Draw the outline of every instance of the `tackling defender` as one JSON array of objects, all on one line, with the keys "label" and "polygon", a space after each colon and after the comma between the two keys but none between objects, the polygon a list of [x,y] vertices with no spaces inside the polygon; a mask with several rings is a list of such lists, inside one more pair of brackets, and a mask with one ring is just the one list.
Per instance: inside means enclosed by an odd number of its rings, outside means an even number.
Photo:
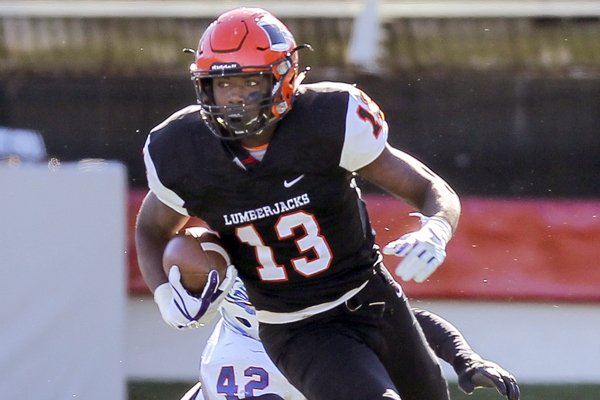
[{"label": "tackling defender", "polygon": [[[255,310],[250,303],[242,282],[237,278],[232,289],[221,305],[220,312],[222,317],[216,325],[203,352],[200,367],[200,382],[188,391],[181,400],[257,399],[264,400],[305,400],[304,396],[287,381],[267,356],[258,336],[258,323]],[[458,377],[458,383],[463,392],[471,394],[476,387],[487,387],[494,388],[508,400],[519,400],[520,396],[519,386],[512,375],[497,364],[482,358],[473,350],[455,327],[437,315],[427,311],[413,308],[416,318],[424,332],[429,344],[437,355],[452,366]]]}]

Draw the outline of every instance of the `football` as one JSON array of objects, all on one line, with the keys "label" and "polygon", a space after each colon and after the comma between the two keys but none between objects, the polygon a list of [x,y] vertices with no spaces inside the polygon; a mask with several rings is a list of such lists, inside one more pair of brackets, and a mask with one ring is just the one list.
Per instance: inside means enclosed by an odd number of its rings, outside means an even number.
[{"label": "football", "polygon": [[207,281],[209,271],[213,269],[218,271],[220,280],[223,281],[227,267],[230,263],[229,256],[220,242],[219,237],[214,232],[202,227],[194,227],[186,229],[184,233],[179,233],[170,240],[164,250],[162,264],[167,277],[172,265],[178,265],[181,275],[181,282],[183,287],[192,294],[197,295],[201,294],[204,287]]}]

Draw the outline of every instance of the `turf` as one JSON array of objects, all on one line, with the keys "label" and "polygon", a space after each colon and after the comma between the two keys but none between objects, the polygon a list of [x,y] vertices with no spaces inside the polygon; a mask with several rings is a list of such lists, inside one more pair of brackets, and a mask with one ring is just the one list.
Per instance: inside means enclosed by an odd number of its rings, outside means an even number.
[{"label": "turf", "polygon": [[[584,385],[580,384],[558,385],[521,385],[521,400],[596,400],[600,399],[600,384],[594,385],[588,384]],[[128,400],[178,400],[193,384],[193,382],[169,382],[147,381],[130,381],[128,384]],[[473,395],[467,395],[460,391],[455,384],[450,384],[450,392],[452,400],[501,400],[503,399],[495,390],[477,390]]]}]

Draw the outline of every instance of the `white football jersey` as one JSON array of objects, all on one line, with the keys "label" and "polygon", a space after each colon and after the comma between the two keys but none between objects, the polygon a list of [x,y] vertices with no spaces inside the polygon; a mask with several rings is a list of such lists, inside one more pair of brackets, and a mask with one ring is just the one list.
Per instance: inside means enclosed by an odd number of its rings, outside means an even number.
[{"label": "white football jersey", "polygon": [[[208,341],[202,356],[200,368],[200,379],[202,383],[203,393],[206,400],[219,400],[225,398],[236,398],[241,399],[270,393],[279,395],[287,400],[305,400],[304,396],[299,392],[287,381],[268,357],[258,337],[258,323],[255,310],[248,298],[245,287],[238,277],[231,290],[220,306],[222,318],[217,324]],[[196,400],[203,398],[197,395]]]},{"label": "white football jersey", "polygon": [[305,400],[304,396],[287,381],[268,357],[260,341],[232,329],[222,318],[217,324],[203,352],[200,367],[200,377],[205,400],[218,400],[226,398],[236,398],[241,399],[271,393],[276,394],[287,400]]}]

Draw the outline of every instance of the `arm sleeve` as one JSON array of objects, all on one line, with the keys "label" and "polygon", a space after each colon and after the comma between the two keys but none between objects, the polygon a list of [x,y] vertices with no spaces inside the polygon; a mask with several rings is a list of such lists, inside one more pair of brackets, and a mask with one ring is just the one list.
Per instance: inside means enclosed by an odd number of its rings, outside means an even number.
[{"label": "arm sleeve", "polygon": [[421,309],[413,308],[413,312],[424,333],[428,343],[438,357],[452,365],[455,371],[459,371],[465,368],[473,357],[478,357],[457,328],[449,322],[441,317],[433,313]]},{"label": "arm sleeve", "polygon": [[379,108],[379,106],[374,102],[363,92],[355,87],[351,87],[349,94],[348,105],[345,124],[345,135],[340,162],[340,166],[349,171],[355,171],[369,164],[381,154],[385,147],[388,135],[388,126],[383,113]]},{"label": "arm sleeve", "polygon": [[177,212],[183,215],[189,216],[189,214],[184,207],[184,200],[173,191],[163,185],[158,176],[157,169],[151,156],[149,147],[150,143],[150,136],[148,136],[143,150],[144,158],[149,189],[155,194],[160,201]]}]

